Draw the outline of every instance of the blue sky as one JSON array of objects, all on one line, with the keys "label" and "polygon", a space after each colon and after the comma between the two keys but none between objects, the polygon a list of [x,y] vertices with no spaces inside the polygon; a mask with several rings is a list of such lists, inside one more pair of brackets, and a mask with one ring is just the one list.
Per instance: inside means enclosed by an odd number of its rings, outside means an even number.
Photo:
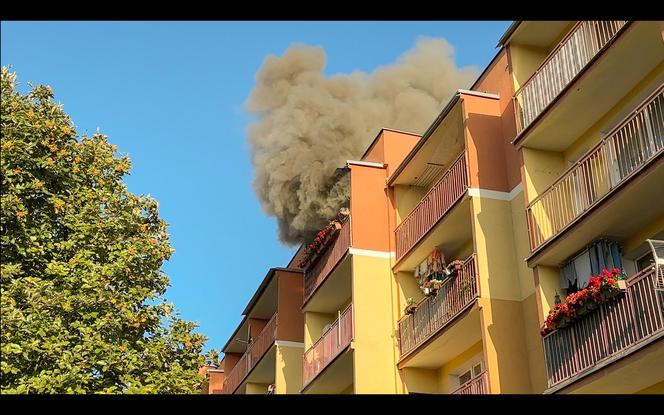
[{"label": "blue sky", "polygon": [[165,296],[174,303],[183,318],[199,322],[199,331],[210,338],[206,347],[221,348],[241,318],[240,313],[271,266],[285,266],[295,249],[279,244],[275,220],[264,215],[252,189],[253,171],[244,132],[251,119],[244,106],[261,63],[268,54],[281,55],[293,42],[323,46],[327,54],[326,75],[360,70],[370,72],[380,65],[390,64],[414,45],[418,36],[445,37],[456,49],[457,66],[475,65],[482,70],[496,53],[495,44],[511,22],[448,22],[1,22],[1,65],[12,64],[20,83],[49,84],[77,127],[79,134],[100,131],[132,159],[132,173],[126,180],[130,192],[153,195],[160,203],[160,214],[170,225],[171,242],[176,252],[164,267],[172,282]]}]

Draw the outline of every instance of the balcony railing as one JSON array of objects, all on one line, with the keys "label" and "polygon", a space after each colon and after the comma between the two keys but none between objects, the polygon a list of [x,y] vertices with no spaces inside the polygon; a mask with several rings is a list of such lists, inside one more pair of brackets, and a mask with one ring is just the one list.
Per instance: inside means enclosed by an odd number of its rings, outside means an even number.
[{"label": "balcony railing", "polygon": [[398,321],[398,332],[401,358],[433,336],[470,305],[478,296],[478,290],[476,256],[474,254],[465,260],[457,275],[445,282],[436,295],[424,297],[416,306],[414,313],[405,315]]},{"label": "balcony railing", "polygon": [[468,187],[468,176],[466,164],[466,153],[463,152],[440,179],[427,193],[412,211],[395,230],[396,244],[396,260],[398,261],[406,255],[436,224],[462,196]]},{"label": "balcony railing", "polygon": [[518,134],[527,127],[561,92],[620,30],[628,22],[624,21],[583,21],[576,24],[566,36],[550,54],[535,72],[514,95]]},{"label": "balcony railing", "polygon": [[462,385],[451,394],[464,395],[486,394],[490,393],[488,378],[488,373],[486,370],[478,376],[474,378]]},{"label": "balcony railing", "polygon": [[236,365],[232,369],[224,381],[223,394],[233,394],[249,373],[260,360],[275,341],[276,337],[277,316],[276,312],[260,333],[249,346]]},{"label": "balcony railing", "polygon": [[613,299],[601,304],[598,309],[565,328],[556,330],[543,338],[549,388],[574,377],[591,368],[618,355],[623,354],[638,345],[664,331],[664,292],[655,289],[655,269],[651,267],[628,279],[626,292]]},{"label": "balcony railing", "polygon": [[351,342],[353,338],[353,316],[352,303],[339,315],[339,317],[308,350],[304,353],[303,360],[303,383],[305,387],[335,359]]},{"label": "balcony railing", "polygon": [[347,218],[335,238],[324,250],[324,252],[314,259],[312,265],[306,269],[304,279],[304,301],[306,302],[316,289],[327,277],[332,270],[343,257],[350,247],[351,241],[351,231],[350,227],[351,219]]},{"label": "balcony railing", "polygon": [[612,130],[612,132],[565,172],[558,180],[528,205],[527,213],[531,252],[559,233],[574,220],[593,206],[601,199],[629,177],[659,155],[664,148],[664,85],[662,85],[626,119]]}]

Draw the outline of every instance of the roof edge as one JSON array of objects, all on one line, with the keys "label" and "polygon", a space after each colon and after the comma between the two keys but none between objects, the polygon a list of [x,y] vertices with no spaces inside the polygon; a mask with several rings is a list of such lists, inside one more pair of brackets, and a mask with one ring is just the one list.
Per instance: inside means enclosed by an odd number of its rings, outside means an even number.
[{"label": "roof edge", "polygon": [[504,47],[506,43],[508,40],[516,30],[518,26],[524,21],[516,20],[512,22],[512,23],[501,37],[496,47]]},{"label": "roof edge", "polygon": [[421,137],[421,138],[411,150],[393,173],[388,179],[387,186],[391,186],[405,168],[405,167],[420,149],[428,140],[433,132],[456,104],[460,98],[460,90],[456,90],[454,94],[433,122]]},{"label": "roof edge", "polygon": [[414,136],[421,137],[421,135],[416,133],[407,131],[390,128],[386,127],[381,127],[372,141],[363,154],[360,158],[360,160],[363,160],[374,146],[377,143],[378,139],[384,131],[388,131],[405,134]]},{"label": "roof edge", "polygon": [[271,267],[268,271],[262,282],[256,290],[243,311],[242,314],[246,316],[250,313],[253,308],[262,294],[270,283],[276,271],[290,272],[303,273],[303,269],[295,268]]}]

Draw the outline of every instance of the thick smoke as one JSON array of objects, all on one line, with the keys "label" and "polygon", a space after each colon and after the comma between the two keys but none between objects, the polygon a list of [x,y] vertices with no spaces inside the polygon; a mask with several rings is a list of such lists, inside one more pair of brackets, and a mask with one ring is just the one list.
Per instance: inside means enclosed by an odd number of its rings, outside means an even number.
[{"label": "thick smoke", "polygon": [[294,44],[280,57],[269,55],[264,61],[256,77],[256,85],[245,105],[258,119],[248,127],[248,137],[256,172],[254,187],[265,212],[277,218],[281,241],[290,244],[302,243],[338,213],[340,207],[347,205],[349,194],[348,176],[336,170],[344,165],[346,160],[359,158],[380,129],[384,127],[423,133],[456,90],[468,87],[480,71],[474,67],[457,68],[453,59],[454,48],[444,39],[420,38],[413,49],[406,52],[392,65],[380,67],[370,74],[359,71],[327,77],[323,73],[327,56],[322,48]]}]

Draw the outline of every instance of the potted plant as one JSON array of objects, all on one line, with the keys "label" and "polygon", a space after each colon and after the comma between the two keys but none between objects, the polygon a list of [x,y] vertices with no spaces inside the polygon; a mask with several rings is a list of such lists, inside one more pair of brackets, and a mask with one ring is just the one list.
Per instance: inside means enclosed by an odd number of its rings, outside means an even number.
[{"label": "potted plant", "polygon": [[404,310],[405,314],[412,314],[416,311],[416,307],[415,302],[413,299],[414,298],[408,298],[406,304],[406,306]]},{"label": "potted plant", "polygon": [[555,304],[549,313],[542,328],[541,333],[543,336],[557,329],[566,327],[578,318],[598,308],[600,304],[617,296],[622,293],[620,286],[621,276],[623,275],[620,269],[615,268],[610,271],[604,269],[600,275],[591,277],[587,286],[581,290],[568,295],[563,303]]},{"label": "potted plant", "polygon": [[460,260],[454,260],[448,265],[448,269],[452,270],[450,271],[455,271],[457,272],[461,270],[463,266],[463,262]]},{"label": "potted plant", "polygon": [[442,288],[443,284],[443,280],[435,279],[433,279],[430,281],[431,285],[432,290],[433,288],[434,293],[436,293]]}]

